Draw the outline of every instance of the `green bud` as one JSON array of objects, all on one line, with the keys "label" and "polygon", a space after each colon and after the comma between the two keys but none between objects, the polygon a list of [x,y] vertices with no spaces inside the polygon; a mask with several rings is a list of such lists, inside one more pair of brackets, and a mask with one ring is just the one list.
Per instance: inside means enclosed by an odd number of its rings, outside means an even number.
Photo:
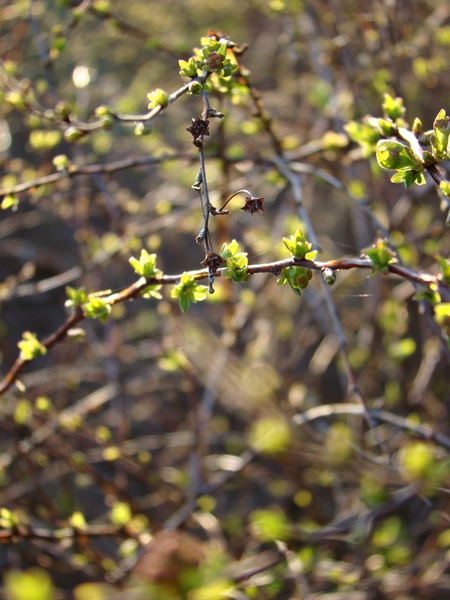
[{"label": "green bud", "polygon": [[441,303],[434,307],[435,316],[435,320],[440,327],[442,328],[446,335],[450,337],[450,303]]},{"label": "green bud", "polygon": [[88,301],[82,306],[84,314],[87,318],[95,319],[99,319],[101,323],[106,323],[108,319],[111,310],[111,306],[108,304],[101,298],[94,296],[89,297]]},{"label": "green bud", "polygon": [[103,105],[99,106],[95,109],[95,117],[100,118],[108,115],[109,116],[115,116],[115,113],[113,109],[107,106]]},{"label": "green bud", "polygon": [[305,289],[308,285],[312,277],[312,270],[302,267],[291,267],[291,276],[290,281],[293,285],[297,286],[301,289]]},{"label": "green bud", "polygon": [[138,123],[137,123],[134,130],[134,134],[137,136],[142,136],[149,135],[152,131],[152,125],[149,121],[149,123],[140,122]]},{"label": "green bud", "polygon": [[389,94],[385,93],[384,96],[384,102],[382,105],[383,110],[386,116],[394,121],[404,116],[406,110],[403,104],[403,99],[400,97],[392,98]]},{"label": "green bud", "polygon": [[415,118],[413,123],[412,130],[412,131],[414,135],[418,136],[422,133],[423,129],[423,126],[421,121],[419,118]]},{"label": "green bud", "polygon": [[93,7],[96,12],[106,16],[107,15],[109,14],[110,10],[110,1],[108,0],[98,0],[94,3]]},{"label": "green bud", "polygon": [[[29,115],[29,121],[30,127],[35,127],[35,128],[40,126],[43,124],[43,120],[38,117],[35,115]],[[43,117],[49,121],[53,121],[54,119],[54,111],[50,109],[48,109],[44,111]]]},{"label": "green bud", "polygon": [[182,311],[186,313],[191,302],[195,303],[203,300],[207,297],[208,289],[206,286],[200,285],[187,273],[183,273],[180,282],[175,286],[171,292],[171,298],[178,298]]},{"label": "green bud", "polygon": [[204,89],[204,87],[201,83],[197,81],[194,81],[189,84],[189,92],[194,95],[198,95],[202,93]]},{"label": "green bud", "polygon": [[378,124],[381,130],[383,135],[388,137],[394,135],[395,131],[395,127],[392,121],[383,119],[379,118],[381,119],[378,119]]},{"label": "green bud", "polygon": [[61,101],[60,100],[55,107],[55,113],[65,120],[68,119],[72,111],[71,112],[71,107],[67,102]]},{"label": "green bud", "polygon": [[440,189],[445,196],[450,197],[450,182],[445,181],[441,181],[439,185]]},{"label": "green bud", "polygon": [[139,260],[133,257],[130,258],[129,261],[131,265],[137,274],[147,278],[153,278],[161,275],[161,271],[156,268],[157,254],[149,254],[144,248],[141,252],[140,258]]},{"label": "green bud", "polygon": [[155,108],[160,105],[162,109],[167,106],[169,102],[169,98],[167,92],[159,88],[147,94],[148,100],[149,98],[149,103],[148,108],[151,109]]},{"label": "green bud", "polygon": [[438,114],[433,124],[433,133],[430,137],[430,144],[431,142],[433,156],[439,161],[443,160],[446,157],[449,144],[450,130],[450,117],[446,115],[444,108]]},{"label": "green bud", "polygon": [[107,130],[112,128],[115,122],[115,119],[113,115],[108,114],[101,117],[100,121],[103,129]]},{"label": "green bud", "polygon": [[58,155],[54,157],[52,162],[55,167],[57,171],[62,171],[67,170],[69,162],[68,157],[65,155]]},{"label": "green bud", "polygon": [[388,273],[388,265],[397,262],[391,250],[388,245],[388,240],[379,238],[373,246],[369,248],[366,248],[363,252],[371,261],[373,265],[374,270],[384,273]]},{"label": "green bud", "polygon": [[73,126],[70,126],[65,130],[64,135],[65,140],[71,143],[78,141],[84,134],[84,132],[78,128]]},{"label": "green bud", "polygon": [[47,352],[47,348],[40,343],[37,338],[35,334],[28,331],[23,333],[22,340],[17,344],[20,350],[20,355],[23,360],[28,361],[43,355]]},{"label": "green bud", "polygon": [[197,66],[195,61],[194,58],[190,58],[188,62],[187,62],[183,60],[179,60],[180,72],[181,75],[187,77],[195,77],[197,74]]},{"label": "green bud", "polygon": [[26,109],[26,101],[24,96],[20,92],[14,91],[9,91],[4,94],[4,100],[12,106],[17,110],[21,111]]},{"label": "green bud", "polygon": [[66,293],[69,299],[65,303],[65,307],[77,307],[83,305],[87,300],[87,296],[86,292],[84,288],[73,288],[70,286],[66,286]]},{"label": "green bud", "polygon": [[326,284],[331,286],[332,284],[333,286],[336,281],[336,273],[333,269],[329,268],[325,268],[323,271],[323,276]]},{"label": "green bud", "polygon": [[0,208],[3,210],[10,208],[14,211],[17,210],[18,205],[19,201],[18,197],[14,194],[7,194],[3,199],[0,204]]},{"label": "green bud", "polygon": [[314,260],[317,252],[311,253],[312,244],[306,240],[301,230],[299,229],[289,238],[283,238],[283,242],[288,251],[292,254],[292,256],[300,260],[306,259],[310,260]]},{"label": "green bud", "polygon": [[307,287],[312,277],[312,270],[308,268],[302,267],[292,266],[284,269],[278,283],[280,286],[288,282],[291,288],[298,296],[302,296],[302,290]]},{"label": "green bud", "polygon": [[248,261],[246,253],[237,253],[237,254],[228,258],[227,257],[226,266],[223,270],[222,275],[227,278],[231,278],[236,283],[246,282],[250,276],[248,272]]}]

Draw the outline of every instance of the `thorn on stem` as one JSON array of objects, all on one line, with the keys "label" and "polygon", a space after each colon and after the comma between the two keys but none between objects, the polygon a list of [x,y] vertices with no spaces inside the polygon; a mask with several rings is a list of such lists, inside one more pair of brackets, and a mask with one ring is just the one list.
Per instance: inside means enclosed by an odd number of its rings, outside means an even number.
[{"label": "thorn on stem", "polygon": [[203,180],[201,172],[199,172],[194,183],[191,187],[191,189],[196,189],[194,190],[200,191]]},{"label": "thorn on stem", "polygon": [[196,238],[196,242],[199,244],[205,241],[206,237],[206,232],[204,228],[200,231],[200,232]]}]

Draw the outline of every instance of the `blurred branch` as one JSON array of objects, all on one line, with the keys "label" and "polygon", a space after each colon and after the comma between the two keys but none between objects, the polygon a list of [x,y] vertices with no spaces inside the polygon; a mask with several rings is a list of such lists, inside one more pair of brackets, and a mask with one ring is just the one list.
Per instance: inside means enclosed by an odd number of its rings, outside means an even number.
[{"label": "blurred branch", "polygon": [[[18,524],[14,527],[0,530],[0,543],[16,542],[18,538],[23,540],[28,539],[28,540],[37,539],[60,543],[68,539],[74,539],[86,537],[92,538],[93,537],[116,536],[122,533],[124,536],[123,528],[115,525],[87,525],[81,528],[69,527],[64,527],[56,529],[49,529],[42,527],[34,527],[30,525]],[[130,537],[129,532],[125,536]]]},{"label": "blurred branch", "polygon": [[239,61],[239,53],[233,50],[234,60],[236,61],[237,67],[235,74],[239,82],[243,84],[247,87],[255,109],[254,112],[254,117],[259,118],[260,121],[264,129],[267,133],[272,143],[272,146],[277,156],[282,156],[283,152],[282,143],[280,139],[277,135],[274,129],[273,120],[270,114],[264,109],[259,92],[255,89],[251,83],[250,76],[248,70],[242,67]]},{"label": "blurred branch", "polygon": [[417,484],[409,484],[392,493],[386,502],[381,505],[371,509],[365,507],[337,517],[333,522],[309,534],[304,534],[300,533],[300,537],[306,542],[316,544],[328,539],[338,539],[342,540],[342,536],[352,533],[360,539],[365,540],[370,536],[377,522],[396,511],[417,497]]},{"label": "blurred branch", "polygon": [[374,213],[367,204],[367,200],[356,198],[340,180],[323,170],[310,165],[293,161],[294,162],[289,161],[288,163],[291,170],[300,173],[310,174],[327,183],[344,193],[354,204],[368,216],[374,227],[380,231],[384,237],[389,238],[389,233]]},{"label": "blurred branch", "polygon": [[95,411],[114,398],[117,393],[117,384],[110,383],[81,399],[72,406],[65,409],[56,415],[43,425],[35,429],[30,436],[25,438],[16,444],[7,451],[2,452],[0,459],[0,469],[7,469],[13,460],[15,458],[21,454],[28,454],[32,449],[41,444],[57,431],[61,424],[64,420],[68,421],[75,416],[80,417],[85,417],[90,413]]},{"label": "blurred branch", "polygon": [[[338,315],[327,284],[326,285],[323,275],[320,279],[322,292],[328,311],[330,318],[339,341],[340,354],[343,362],[347,380],[347,393],[351,393],[355,395],[357,400],[363,408],[365,416],[370,428],[374,431],[378,444],[385,454],[389,456],[386,446],[378,436],[375,430],[374,423],[369,413],[365,399],[358,385],[349,360],[346,341]],[[274,155],[273,160],[282,175],[290,182],[292,189],[299,217],[305,223],[309,237],[314,249],[319,247],[316,235],[308,214],[303,205],[303,198],[300,178],[291,170],[282,157]],[[335,271],[336,267],[328,267]]]},{"label": "blurred branch", "polygon": [[0,189],[0,197],[10,194],[16,194],[77,176],[84,175],[89,175],[102,173],[106,174],[130,168],[155,164],[161,164],[167,161],[182,159],[188,159],[192,158],[182,154],[165,154],[158,157],[138,157],[125,159],[104,164],[85,165],[83,166],[69,165],[67,169],[9,187],[9,188]]},{"label": "blurred branch", "polygon": [[[400,429],[411,432],[418,437],[426,440],[430,440],[450,451],[450,437],[435,431],[430,426],[413,423],[411,420],[382,409],[369,409],[369,413],[374,421],[390,424]],[[360,416],[364,415],[363,407],[357,404],[344,403],[340,404],[330,404],[312,408],[302,413],[295,415],[292,419],[296,425],[301,425],[310,423],[316,420],[330,417],[355,415]]]},{"label": "blurred branch", "polygon": [[[58,114],[58,105],[55,110],[43,107],[37,100],[30,81],[19,81],[9,73],[4,61],[0,57],[0,82],[15,95],[13,106],[22,112],[30,112],[36,115],[45,122],[65,130],[68,142],[74,142],[90,133],[110,128],[114,121],[128,123],[149,123],[159,114],[184,95],[189,92],[192,82],[198,82],[201,86],[206,83],[211,73],[205,71],[201,74],[191,78],[190,82],[186,83],[170,94],[165,96],[165,102],[157,104],[149,112],[139,115],[123,114],[110,107],[104,107],[106,111],[104,117],[90,123],[84,122],[71,113],[70,108],[65,107],[62,113]],[[105,125],[105,117],[109,124]]]},{"label": "blurred branch", "polygon": [[20,284],[14,287],[8,287],[5,292],[1,290],[1,300],[4,301],[17,297],[21,297],[33,295],[46,292],[53,289],[63,286],[74,280],[79,278],[82,274],[82,269],[79,267],[72,267],[71,269],[59,274],[37,282]]},{"label": "blurred branch", "polygon": [[34,16],[34,12],[35,0],[30,0],[29,17],[30,29],[35,38],[41,62],[44,68],[49,86],[51,91],[55,92],[55,81],[48,47],[44,36],[41,32],[38,24]]}]

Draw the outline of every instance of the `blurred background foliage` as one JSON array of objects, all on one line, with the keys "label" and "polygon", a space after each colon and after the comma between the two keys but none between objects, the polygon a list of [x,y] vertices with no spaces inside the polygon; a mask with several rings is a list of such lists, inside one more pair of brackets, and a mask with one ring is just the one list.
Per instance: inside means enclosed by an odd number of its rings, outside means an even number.
[{"label": "blurred background foliage", "polygon": [[[438,335],[422,311],[408,280],[353,270],[339,273],[331,295],[346,342],[345,351],[330,318],[317,274],[300,299],[269,275],[254,276],[244,285],[216,279],[216,293],[183,314],[164,288],[162,301],[141,299],[114,306],[107,324],[83,320],[81,342],[63,341],[24,370],[17,385],[4,394],[0,406],[0,561],[7,597],[15,600],[133,598],[320,598],[357,600],[383,598],[447,598],[450,591],[449,458],[449,361]],[[80,166],[149,158],[143,166],[68,178],[18,194],[19,204],[0,215],[0,346],[2,375],[12,367],[23,331],[35,332],[40,339],[53,333],[67,318],[65,285],[84,286],[88,292],[123,289],[137,278],[127,261],[144,249],[158,254],[158,268],[169,275],[197,269],[204,256],[195,239],[203,223],[198,198],[192,187],[198,171],[198,154],[186,129],[202,110],[201,97],[183,97],[154,121],[151,136],[138,136],[123,122],[70,145],[51,121],[8,104],[11,81],[20,81],[48,111],[64,100],[79,119],[90,122],[99,104],[130,114],[147,112],[147,93],[159,87],[171,92],[181,87],[178,59],[187,60],[209,29],[226,34],[239,46],[249,44],[241,59],[255,92],[239,84],[210,101],[226,118],[212,121],[205,147],[209,191],[216,207],[243,186],[265,200],[265,213],[251,217],[232,202],[230,215],[211,222],[214,250],[236,238],[254,265],[286,257],[281,240],[301,226],[292,189],[273,159],[277,147],[257,113],[258,106],[302,185],[303,201],[319,241],[319,260],[358,255],[381,234],[357,201],[364,202],[388,231],[407,267],[436,273],[434,254],[448,256],[449,238],[434,183],[407,190],[396,184],[346,136],[345,124],[369,114],[380,116],[384,92],[404,98],[409,124],[418,116],[428,130],[441,107],[449,110],[450,7],[445,0],[283,0],[75,1],[15,0],[0,3],[0,54],[6,69],[0,94],[0,187],[4,189],[55,172],[53,157],[63,154]],[[370,429],[357,409],[356,389],[382,419]],[[324,405],[343,405],[334,413],[313,413]]]}]

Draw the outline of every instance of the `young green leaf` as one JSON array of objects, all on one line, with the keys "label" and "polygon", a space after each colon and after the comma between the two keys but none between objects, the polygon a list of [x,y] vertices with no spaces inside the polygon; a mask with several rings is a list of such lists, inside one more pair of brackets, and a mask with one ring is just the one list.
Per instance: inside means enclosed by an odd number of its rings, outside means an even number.
[{"label": "young green leaf", "polygon": [[220,254],[221,254],[222,258],[226,260],[231,257],[235,256],[238,253],[239,247],[238,243],[234,238],[230,244],[224,243],[222,246]]},{"label": "young green leaf", "polygon": [[406,110],[403,104],[403,98],[399,97],[394,98],[387,93],[384,93],[384,101],[382,105],[383,112],[387,117],[393,121],[403,118]]},{"label": "young green leaf", "polygon": [[441,109],[435,119],[433,126],[433,133],[430,138],[430,142],[432,147],[432,153],[436,160],[441,161],[447,156],[450,132],[450,116],[447,116],[445,110]]},{"label": "young green leaf", "polygon": [[383,139],[378,142],[376,148],[376,156],[379,166],[387,170],[415,170],[417,171],[423,168],[422,163],[418,160],[409,146],[400,142],[393,140],[387,140]]},{"label": "young green leaf", "polygon": [[450,182],[445,181],[441,181],[439,184],[440,189],[444,195],[445,195],[450,198]]},{"label": "young green leaf", "polygon": [[111,306],[102,299],[96,296],[91,296],[85,304],[83,304],[83,309],[84,313],[87,318],[95,319],[99,319],[101,323],[106,323],[108,319],[109,315],[111,311]]},{"label": "young green leaf", "polygon": [[374,152],[378,142],[382,136],[378,120],[370,117],[365,117],[361,122],[351,121],[344,125],[344,129],[352,140],[360,145],[362,149],[362,154],[363,158],[369,158]]},{"label": "young green leaf", "polygon": [[70,286],[66,286],[66,293],[68,297],[68,300],[66,300],[65,305],[67,307],[77,307],[83,305],[87,300],[87,296],[86,292],[84,288],[73,288]]},{"label": "young green leaf", "polygon": [[446,335],[450,338],[450,303],[442,303],[434,306],[434,318],[436,322],[442,329]]},{"label": "young green leaf", "polygon": [[134,269],[137,274],[143,277],[148,278],[153,278],[158,277],[162,274],[160,270],[156,268],[157,256],[156,254],[150,254],[143,248],[139,260],[133,257],[130,258],[129,261],[131,265]]},{"label": "young green leaf", "polygon": [[288,238],[283,238],[283,242],[285,246],[294,258],[301,260],[307,259],[310,260],[314,260],[315,256],[317,255],[317,251],[312,251],[312,244],[306,240],[302,232],[299,228],[295,233]]},{"label": "young green leaf", "polygon": [[435,257],[440,269],[441,273],[440,277],[441,277],[442,281],[448,285],[450,285],[450,260],[443,257],[444,256],[437,255]]},{"label": "young green leaf", "polygon": [[178,298],[183,313],[186,313],[189,307],[191,302],[195,303],[203,300],[207,297],[208,289],[206,286],[200,285],[187,273],[183,273],[180,281],[174,288],[171,293],[171,298]]},{"label": "young green leaf", "polygon": [[231,278],[234,282],[238,283],[242,283],[247,281],[249,277],[248,268],[248,262],[247,253],[238,253],[237,255],[231,256],[227,259],[226,266],[222,271],[222,275],[227,278]]},{"label": "young green leaf", "polygon": [[5,195],[1,203],[0,208],[3,210],[10,208],[14,211],[16,210],[19,204],[19,200],[17,196],[14,194],[9,194]]},{"label": "young green leaf", "polygon": [[363,252],[371,261],[375,270],[386,274],[389,270],[387,265],[397,262],[391,250],[388,246],[388,240],[379,238],[374,246],[365,249]]},{"label": "young green leaf", "polygon": [[24,361],[34,360],[33,359],[46,354],[47,349],[44,345],[40,343],[35,334],[28,331],[23,333],[22,341],[18,342],[18,347],[21,349],[20,356]]},{"label": "young green leaf", "polygon": [[192,78],[197,76],[198,72],[197,66],[193,57],[188,60],[190,61],[179,60],[180,71],[180,75],[187,77]]},{"label": "young green leaf", "polygon": [[283,285],[287,282],[296,295],[301,296],[304,289],[308,286],[310,281],[312,277],[312,270],[304,267],[293,266],[287,268],[283,270],[282,274],[278,282],[278,285]]},{"label": "young green leaf", "polygon": [[162,109],[168,105],[169,100],[167,92],[162,89],[158,88],[147,94],[147,97],[149,101],[148,108],[151,109],[155,108],[160,105]]}]

